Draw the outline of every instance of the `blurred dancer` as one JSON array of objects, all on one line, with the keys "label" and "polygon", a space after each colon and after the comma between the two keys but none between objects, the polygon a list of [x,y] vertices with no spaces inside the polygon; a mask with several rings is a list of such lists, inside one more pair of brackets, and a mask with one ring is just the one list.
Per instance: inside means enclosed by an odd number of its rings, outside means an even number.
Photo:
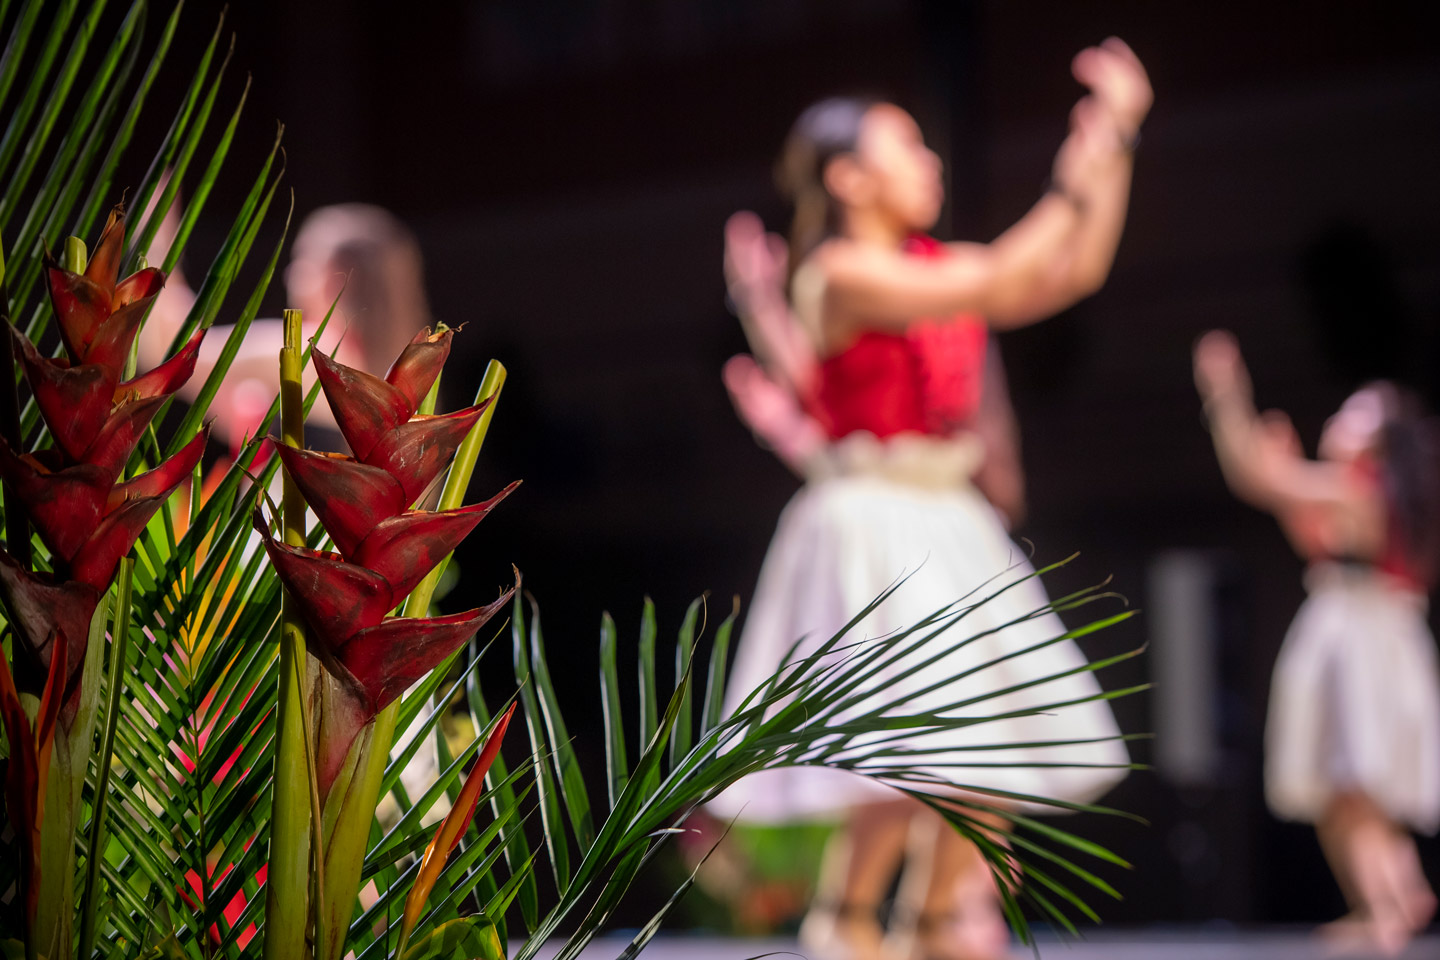
[{"label": "blurred dancer", "polygon": [[[987,332],[1041,321],[1099,289],[1109,272],[1128,206],[1132,146],[1152,98],[1145,72],[1128,47],[1114,38],[1075,57],[1073,73],[1091,92],[1077,104],[1046,195],[1014,226],[991,244],[940,244],[922,235],[937,221],[943,199],[939,163],[908,114],[892,104],[832,98],[805,111],[787,141],[781,176],[797,207],[788,252],[791,300],[804,335],[752,336],[767,370],[733,360],[725,376],[741,410],[760,435],[808,478],[783,515],[764,565],[729,686],[733,704],[770,675],[799,636],[801,658],[907,571],[911,579],[859,627],[871,636],[914,624],[1009,568],[1016,577],[1028,572],[997,513],[971,484],[985,451],[969,428],[983,394]],[[834,771],[801,768],[769,771],[739,784],[717,802],[716,812],[774,821],[844,816],[800,934],[807,947],[827,957],[993,958],[1003,954],[1007,940],[996,891],[978,853],[926,808],[870,781]],[[1094,800],[1121,778],[1128,760],[1107,705],[1091,701],[1065,710],[1062,717],[1034,716],[978,725],[970,735],[930,735],[910,742],[917,749],[1084,738],[1095,742],[1059,750],[1013,748],[986,754],[986,763],[1007,764],[959,776],[966,753],[938,753],[924,772],[981,787],[1074,801]],[[996,630],[951,653],[930,671],[951,676],[1064,633],[1053,615],[1010,624],[1048,602],[1031,579],[976,609],[965,621],[965,636]],[[1084,667],[1083,655],[1072,642],[1012,658],[917,699],[915,709],[942,709],[962,698]],[[1100,692],[1091,674],[1079,673],[991,702],[996,713],[1085,698]],[[876,915],[909,839],[893,927],[887,940]],[[895,677],[879,677],[876,698],[897,692]]]},{"label": "blurred dancer", "polygon": [[[337,360],[381,376],[413,335],[431,323],[419,245],[410,229],[389,211],[367,204],[349,203],[319,208],[304,220],[295,236],[285,274],[286,303],[302,311],[307,336],[312,335],[340,296],[336,311],[318,346],[327,353],[338,350]],[[214,431],[237,452],[245,439],[260,432],[262,419],[279,389],[277,356],[284,339],[280,320],[254,320],[210,407]],[[172,273],[140,335],[141,366],[160,362],[196,299],[180,269]],[[183,399],[192,401],[223,350],[229,329],[221,325],[205,338],[195,374],[180,391]],[[178,205],[172,205],[152,247],[156,261],[167,251],[178,222]],[[334,430],[334,421],[324,397],[317,400],[310,424]]]},{"label": "blurred dancer", "polygon": [[1440,435],[1415,395],[1389,382],[1374,382],[1355,392],[1326,424],[1316,460],[1306,459],[1288,417],[1276,412],[1256,414],[1248,372],[1232,335],[1215,330],[1200,340],[1195,349],[1195,375],[1225,480],[1237,497],[1275,516],[1298,553],[1308,562],[1306,599],[1285,638],[1274,672],[1266,734],[1265,787],[1270,808],[1281,818],[1315,824],[1326,858],[1353,912],[1330,931],[1362,935],[1388,954],[1397,954],[1434,914],[1436,899],[1422,871],[1410,829],[1433,834],[1440,825],[1440,677],[1426,616],[1427,594],[1440,570]]}]

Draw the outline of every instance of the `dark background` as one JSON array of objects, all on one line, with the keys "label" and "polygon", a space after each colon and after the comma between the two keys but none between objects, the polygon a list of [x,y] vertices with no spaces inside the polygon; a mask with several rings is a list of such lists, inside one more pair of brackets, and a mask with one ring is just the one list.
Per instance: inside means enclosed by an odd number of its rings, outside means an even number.
[{"label": "dark background", "polygon": [[[1236,330],[1255,370],[1259,402],[1289,410],[1311,448],[1323,419],[1363,377],[1393,374],[1433,388],[1440,300],[1440,18],[1433,4],[990,2],[843,0],[506,0],[394,4],[260,0],[232,7],[237,71],[255,74],[235,156],[211,206],[224,212],[247,184],[277,118],[283,120],[297,212],[348,199],[387,205],[415,228],[424,249],[435,317],[465,327],[446,377],[451,406],[467,402],[489,357],[502,359],[510,374],[471,497],[521,477],[526,484],[478,530],[463,552],[464,590],[487,600],[515,562],[542,604],[561,695],[597,707],[574,731],[600,770],[595,648],[603,608],[633,637],[643,595],[653,595],[670,634],[691,598],[708,589],[716,613],[749,596],[777,515],[799,483],[752,441],[730,410],[717,371],[744,343],[722,300],[721,225],[732,210],[754,208],[777,230],[786,215],[770,184],[771,163],[791,119],[810,101],[835,90],[877,92],[911,109],[947,160],[952,201],[943,235],[986,240],[1036,200],[1078,89],[1067,72],[1073,52],[1112,33],[1127,39],[1150,69],[1157,100],[1140,148],[1129,229],[1107,288],[1064,316],[1001,341],[1024,437],[1031,514],[1021,530],[1044,561],[1082,552],[1051,584],[1052,593],[1106,578],[1143,609],[1151,561],[1169,548],[1209,549],[1220,573],[1215,731],[1222,758],[1203,782],[1177,786],[1161,773],[1135,773],[1110,800],[1153,821],[1149,828],[1098,818],[1070,825],[1135,860],[1136,874],[1113,876],[1127,900],[1101,907],[1109,922],[1316,922],[1342,912],[1310,831],[1271,819],[1260,794],[1260,743],[1270,666],[1301,593],[1299,565],[1271,521],[1236,503],[1222,487],[1190,382],[1188,345],[1212,325]],[[1094,656],[1154,641],[1144,616],[1089,644]],[[1126,730],[1154,730],[1158,691],[1116,706]],[[186,13],[181,44],[196,44],[211,30],[218,5],[196,0]],[[485,678],[492,690],[507,683],[508,656],[495,652]],[[1109,677],[1112,687],[1147,679],[1144,658]],[[203,251],[223,227],[218,212],[196,240]]]}]

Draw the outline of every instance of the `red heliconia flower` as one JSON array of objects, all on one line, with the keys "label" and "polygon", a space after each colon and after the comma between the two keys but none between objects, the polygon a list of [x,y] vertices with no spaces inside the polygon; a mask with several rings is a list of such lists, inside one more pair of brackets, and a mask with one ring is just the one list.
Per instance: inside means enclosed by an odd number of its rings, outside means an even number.
[{"label": "red heliconia flower", "polygon": [[175,455],[146,473],[122,483],[118,481],[134,449],[163,403],[192,376],[204,331],[198,332],[176,355],[152,371],[122,382],[123,370],[141,321],[164,283],[163,273],[151,267],[119,281],[124,235],[123,210],[113,209],[83,275],[68,271],[46,256],[46,278],[67,358],[47,359],[15,327],[10,328],[27,381],[56,446],[31,453],[14,450],[0,437],[0,473],[50,552],[50,572],[29,571],[0,551],[0,593],[14,617],[20,642],[15,648],[17,678],[21,687],[34,692],[48,675],[56,636],[64,637],[68,648],[61,724],[68,726],[75,713],[91,618],[118,565],[158,509],[201,460],[208,431],[203,430]]},{"label": "red heliconia flower", "polygon": [[354,457],[277,447],[285,468],[334,541],[337,553],[292,546],[275,539],[257,508],[254,520],[279,577],[296,601],[311,631],[308,646],[331,676],[336,694],[326,698],[316,769],[322,794],[328,792],[358,732],[413,683],[450,655],[511,599],[513,586],[493,603],[455,615],[431,618],[401,618],[388,616],[517,483],[484,502],[454,510],[437,512],[412,509],[447,465],[487,404],[439,416],[414,415],[448,357],[452,332],[417,334],[383,380],[313,353],[320,382]]},{"label": "red heliconia flower", "polygon": [[25,712],[9,668],[0,655],[0,715],[3,719],[9,746],[9,755],[5,773],[5,789],[7,816],[20,847],[25,922],[27,929],[34,922],[40,889],[40,841],[50,760],[63,694],[62,688],[66,671],[66,643],[51,643],[55,651],[33,724]]}]

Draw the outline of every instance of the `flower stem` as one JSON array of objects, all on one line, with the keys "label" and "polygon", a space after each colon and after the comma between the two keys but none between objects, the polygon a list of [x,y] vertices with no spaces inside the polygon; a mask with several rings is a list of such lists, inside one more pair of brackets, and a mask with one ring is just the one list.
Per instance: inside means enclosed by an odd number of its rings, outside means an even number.
[{"label": "flower stem", "polygon": [[[312,806],[307,761],[307,736],[302,705],[306,650],[302,621],[287,590],[282,601],[276,761],[274,781],[270,854],[266,888],[266,918],[264,952],[265,960],[295,960],[306,956],[306,930],[309,914]],[[301,315],[296,309],[284,311],[284,345],[280,353],[282,442],[291,447],[304,448]],[[305,501],[288,476],[283,479],[282,534],[286,544],[305,545]],[[306,771],[306,776],[296,776],[297,771]]]}]

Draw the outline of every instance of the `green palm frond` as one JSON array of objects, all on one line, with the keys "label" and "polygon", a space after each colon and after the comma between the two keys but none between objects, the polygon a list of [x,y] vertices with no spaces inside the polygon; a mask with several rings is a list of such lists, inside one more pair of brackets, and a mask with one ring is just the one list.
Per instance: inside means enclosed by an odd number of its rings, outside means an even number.
[{"label": "green palm frond", "polygon": [[[708,663],[696,655],[703,600],[691,605],[675,638],[676,680],[663,701],[650,685],[658,656],[655,606],[646,600],[638,644],[641,707],[650,699],[656,706],[653,732],[631,762],[620,722],[615,623],[602,617],[599,651],[608,803],[590,839],[582,839],[595,811],[583,783],[563,781],[579,749],[597,746],[571,737],[550,684],[537,607],[527,613],[517,598],[512,620],[512,641],[519,693],[531,736],[525,789],[516,774],[492,769],[488,795],[496,818],[486,830],[485,854],[449,865],[444,878],[453,890],[468,890],[488,879],[494,887],[535,882],[528,874],[520,880],[514,867],[533,864],[536,856],[522,845],[508,861],[502,856],[506,824],[538,812],[558,900],[538,922],[525,918],[530,935],[515,952],[515,960],[528,960],[571,916],[580,918],[556,957],[571,959],[600,931],[639,873],[690,813],[747,774],[788,766],[829,766],[881,781],[932,807],[982,850],[999,877],[1029,882],[1006,900],[1007,916],[1024,932],[1026,912],[1070,930],[1075,916],[1097,918],[1083,891],[1117,898],[1117,890],[1082,863],[1082,859],[1126,867],[1124,859],[1074,834],[1016,811],[1018,803],[1127,817],[1102,805],[1057,801],[984,787],[987,753],[1019,747],[1060,747],[1096,741],[1062,739],[1024,745],[1010,741],[966,746],[974,762],[931,761],[904,742],[920,735],[1043,713],[1089,700],[1126,696],[1138,687],[1018,711],[987,709],[987,703],[1022,688],[1041,688],[1074,673],[1101,670],[1138,654],[1138,650],[979,695],[937,710],[907,710],[907,703],[958,679],[949,674],[880,710],[868,709],[875,695],[867,681],[880,669],[898,670],[901,679],[934,674],[939,658],[993,631],[963,634],[966,618],[1024,578],[1004,579],[894,635],[856,642],[850,630],[892,594],[888,591],[856,616],[851,625],[790,665],[726,717],[721,708],[733,613],[718,627]],[[1123,610],[967,670],[980,675],[1009,658],[1118,624],[1133,614]],[[1061,598],[1014,621],[1027,621],[1058,610],[1073,613],[1110,596],[1098,587]],[[352,926],[352,943],[367,957],[384,948],[367,931],[382,915],[377,907]],[[417,936],[465,914],[453,912],[450,898],[423,919]],[[636,937],[631,953],[644,947],[683,890]],[[999,845],[984,817],[1004,819],[1013,830],[1009,848]],[[471,696],[477,730],[490,718],[478,693]],[[413,817],[443,791],[433,790],[406,815]],[[696,722],[692,743],[684,743],[685,719]],[[695,675],[706,676],[703,697],[693,690]],[[916,773],[917,763],[954,774]],[[440,778],[450,782],[461,774],[458,765]],[[399,852],[403,846],[391,836],[385,850]]]}]

